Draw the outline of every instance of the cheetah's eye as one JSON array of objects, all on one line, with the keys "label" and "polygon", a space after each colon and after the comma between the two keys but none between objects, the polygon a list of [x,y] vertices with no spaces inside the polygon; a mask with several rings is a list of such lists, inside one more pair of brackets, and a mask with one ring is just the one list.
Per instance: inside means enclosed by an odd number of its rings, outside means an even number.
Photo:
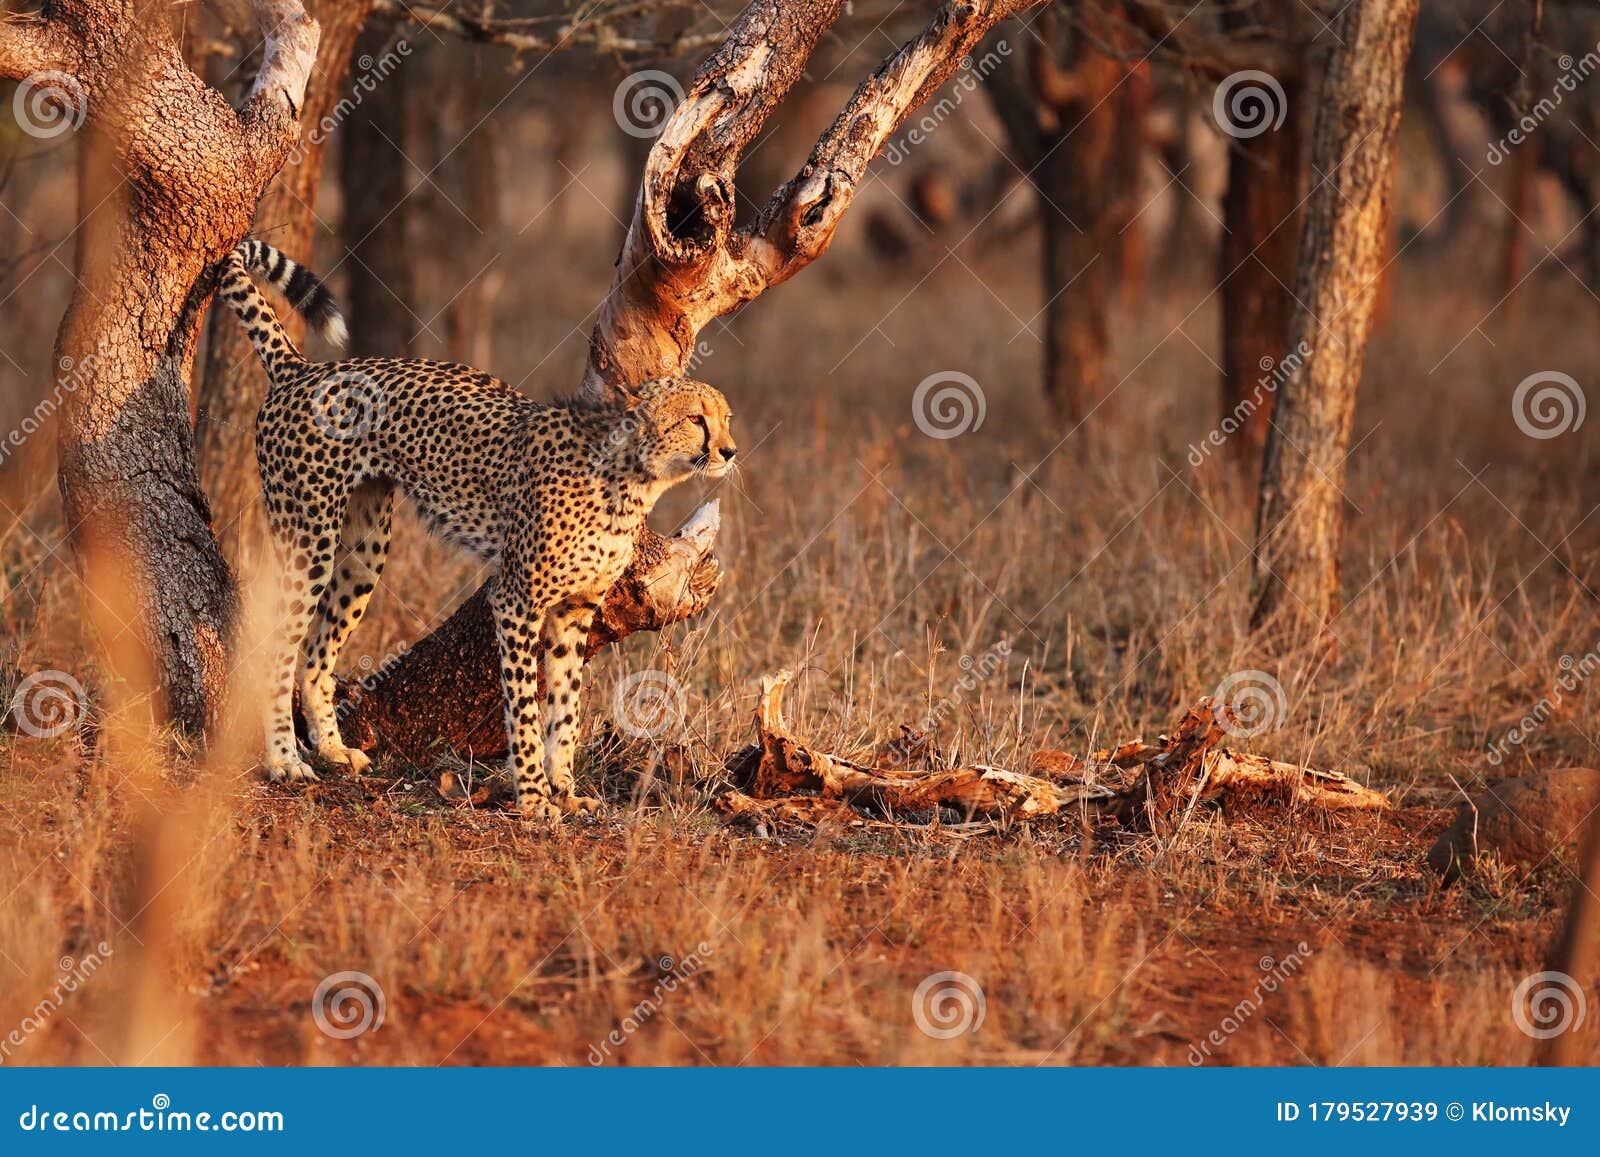
[{"label": "cheetah's eye", "polygon": [[707,422],[705,415],[695,414],[685,420],[697,424],[703,429],[708,429]]}]

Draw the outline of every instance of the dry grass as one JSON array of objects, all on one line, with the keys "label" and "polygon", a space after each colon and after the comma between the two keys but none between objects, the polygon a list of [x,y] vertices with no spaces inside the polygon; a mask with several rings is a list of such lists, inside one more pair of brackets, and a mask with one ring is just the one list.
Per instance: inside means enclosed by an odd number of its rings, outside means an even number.
[{"label": "dry grass", "polygon": [[[503,813],[453,809],[406,769],[295,794],[254,782],[244,738],[199,766],[90,729],[46,742],[7,736],[0,801],[0,1034],[23,1022],[57,981],[58,960],[111,945],[110,961],[14,1052],[19,1063],[168,1059],[239,1063],[586,1062],[699,944],[705,959],[604,1056],[608,1063],[1188,1063],[1192,1048],[1231,1017],[1240,1024],[1212,1054],[1221,1063],[1524,1063],[1532,1050],[1507,1011],[1515,982],[1538,967],[1568,885],[1562,874],[1437,891],[1420,862],[1455,789],[1483,778],[1485,746],[1551,688],[1561,658],[1596,646],[1597,458],[1587,431],[1546,443],[1523,438],[1510,421],[1510,391],[1529,372],[1597,364],[1591,302],[1564,276],[1531,282],[1516,325],[1430,265],[1401,265],[1393,312],[1373,346],[1348,495],[1351,520],[1339,652],[1265,653],[1243,628],[1252,502],[1219,464],[1186,464],[1214,409],[1215,299],[1192,285],[1169,286],[1118,325],[1118,391],[1086,426],[1061,438],[1034,393],[1036,344],[1023,327],[1038,306],[1025,250],[955,259],[891,285],[845,245],[820,267],[712,333],[702,371],[732,397],[746,460],[724,498],[727,581],[710,614],[657,638],[636,638],[601,662],[586,727],[598,737],[616,680],[646,667],[668,670],[688,691],[682,734],[695,770],[633,797],[651,745],[607,743],[590,765],[618,806],[607,820],[528,835]],[[1202,814],[1169,847],[1044,825],[971,840],[933,832],[827,830],[761,839],[724,828],[705,804],[725,754],[749,739],[755,680],[785,664],[807,669],[788,707],[798,733],[847,755],[929,715],[974,658],[1007,638],[1010,659],[941,719],[944,750],[1002,764],[1041,746],[1079,748],[1156,731],[1232,671],[1266,667],[1286,688],[1290,712],[1256,749],[1339,769],[1395,791],[1406,809],[1388,818]],[[0,539],[8,670],[72,670],[105,701],[62,546],[51,481],[38,463],[5,479],[10,522]],[[571,382],[608,268],[608,246],[526,238],[521,268],[574,271],[559,287],[530,276],[505,302],[497,371],[535,393]],[[346,666],[368,668],[436,622],[479,576],[409,523]],[[947,442],[927,439],[911,424],[910,393],[926,374],[955,369],[979,378],[988,404],[982,429]],[[351,969],[376,977],[388,1000],[384,1028],[343,1043],[318,1031],[308,1007],[322,977]],[[918,1031],[911,1008],[919,981],[942,970],[970,974],[985,993],[982,1030],[944,1041]],[[1510,769],[1591,762],[1600,708],[1585,694],[1533,736]],[[1306,965],[1244,1018],[1237,1013],[1264,970],[1305,942]],[[156,812],[181,854],[155,858],[138,817]],[[6,334],[9,352],[43,368],[47,341]],[[659,519],[663,526],[700,496],[683,493]]]}]

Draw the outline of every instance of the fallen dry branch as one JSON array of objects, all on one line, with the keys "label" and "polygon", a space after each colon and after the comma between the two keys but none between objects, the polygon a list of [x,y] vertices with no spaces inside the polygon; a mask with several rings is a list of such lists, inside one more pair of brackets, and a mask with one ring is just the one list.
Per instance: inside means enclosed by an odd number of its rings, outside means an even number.
[{"label": "fallen dry branch", "polygon": [[793,674],[786,670],[763,679],[756,717],[758,740],[729,761],[735,786],[715,802],[725,816],[753,821],[786,820],[815,825],[826,820],[859,821],[857,807],[890,818],[946,807],[970,816],[1003,822],[1072,813],[1086,820],[1117,818],[1136,827],[1165,831],[1201,801],[1251,796],[1331,810],[1384,810],[1390,806],[1386,796],[1338,773],[1231,751],[1219,745],[1225,731],[1210,700],[1202,698],[1158,744],[1134,741],[1081,758],[1059,750],[1034,753],[1025,772],[985,765],[938,769],[901,767],[893,753],[912,750],[907,744],[891,745],[866,764],[819,751],[789,733],[782,716],[782,695]]}]

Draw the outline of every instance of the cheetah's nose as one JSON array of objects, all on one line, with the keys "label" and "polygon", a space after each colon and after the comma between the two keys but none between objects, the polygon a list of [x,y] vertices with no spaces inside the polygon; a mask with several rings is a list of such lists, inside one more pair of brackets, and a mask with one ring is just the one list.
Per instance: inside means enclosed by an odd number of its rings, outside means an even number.
[{"label": "cheetah's nose", "polygon": [[736,451],[734,448],[722,448],[719,452],[721,456],[725,460],[730,460],[734,458]]}]

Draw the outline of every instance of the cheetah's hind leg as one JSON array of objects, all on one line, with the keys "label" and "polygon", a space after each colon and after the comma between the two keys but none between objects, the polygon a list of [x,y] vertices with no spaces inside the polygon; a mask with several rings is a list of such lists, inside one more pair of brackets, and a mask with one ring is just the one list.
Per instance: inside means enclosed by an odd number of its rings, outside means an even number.
[{"label": "cheetah's hind leg", "polygon": [[339,653],[352,634],[370,600],[385,564],[389,547],[394,490],[385,480],[371,480],[353,490],[347,504],[338,553],[328,584],[321,594],[313,626],[305,641],[300,678],[301,707],[312,747],[323,760],[359,775],[370,768],[370,759],[363,751],[344,745],[333,703],[335,683],[333,673]]},{"label": "cheetah's hind leg", "polygon": [[342,499],[328,504],[331,508],[314,520],[306,515],[310,505],[300,494],[278,484],[276,472],[262,471],[268,499],[270,528],[281,575],[277,628],[273,635],[266,714],[267,749],[264,766],[272,782],[316,781],[319,777],[300,755],[294,730],[293,695],[295,669],[334,562],[334,542],[344,515]]}]

